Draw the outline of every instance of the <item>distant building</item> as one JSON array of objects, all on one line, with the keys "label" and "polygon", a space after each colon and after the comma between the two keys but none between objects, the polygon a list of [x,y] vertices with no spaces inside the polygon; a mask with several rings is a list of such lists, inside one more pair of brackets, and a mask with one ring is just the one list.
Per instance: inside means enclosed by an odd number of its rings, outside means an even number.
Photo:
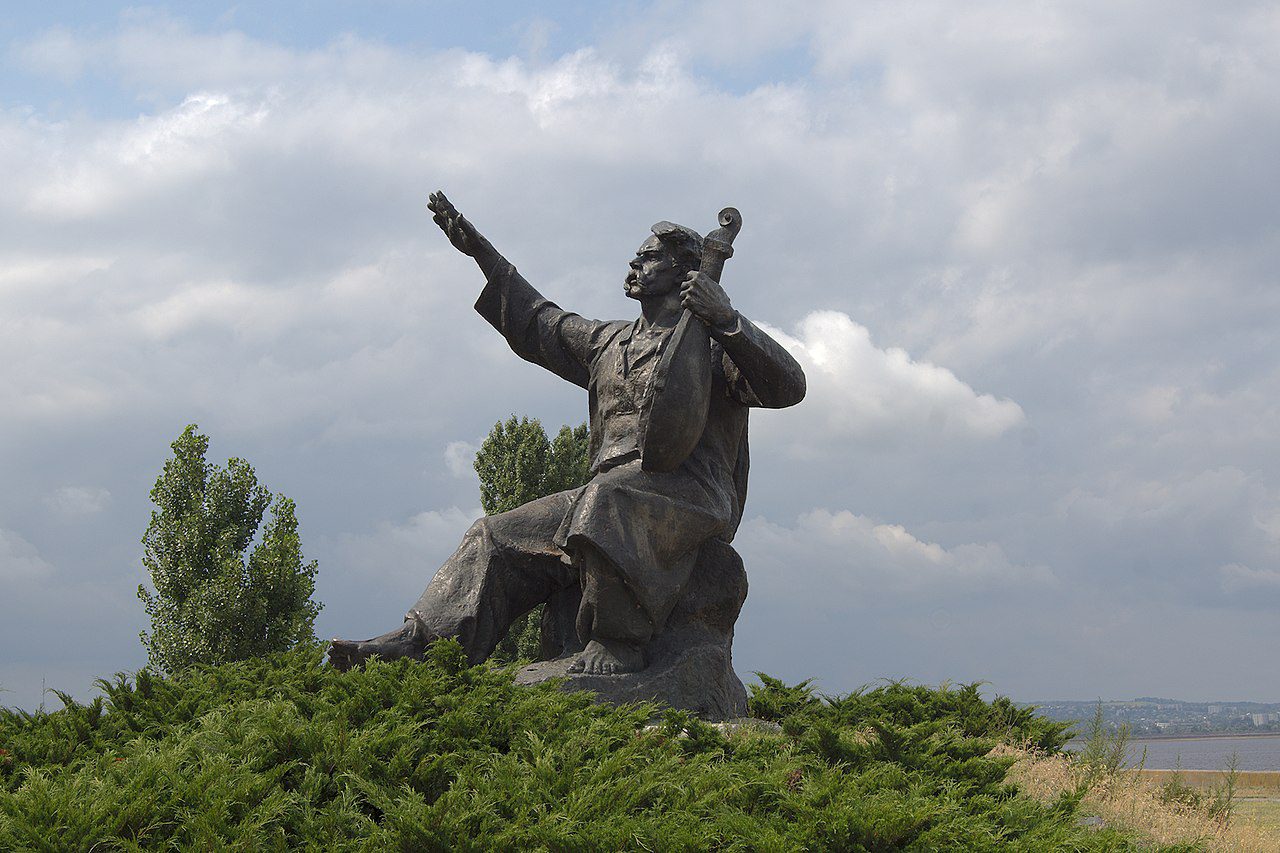
[{"label": "distant building", "polygon": [[1212,716],[1220,715],[1223,711],[1223,706],[1221,705],[1213,704],[1208,706],[1207,713]]},{"label": "distant building", "polygon": [[1265,713],[1252,713],[1250,716],[1255,727],[1265,726],[1270,721],[1269,717],[1275,716]]}]

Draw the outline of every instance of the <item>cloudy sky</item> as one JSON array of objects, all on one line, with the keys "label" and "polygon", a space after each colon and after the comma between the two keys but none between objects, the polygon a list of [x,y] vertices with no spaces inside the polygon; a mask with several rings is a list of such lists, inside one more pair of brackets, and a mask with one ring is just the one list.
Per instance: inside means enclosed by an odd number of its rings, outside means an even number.
[{"label": "cloudy sky", "polygon": [[481,4],[298,0],[292,3],[24,4],[0,20],[0,611],[0,704],[35,708],[44,685],[89,697],[93,678],[143,665],[140,542],[150,512],[148,493],[177,435],[193,421],[211,436],[211,458],[247,457],[265,484],[297,500],[306,554],[319,560],[320,635],[370,636],[394,625],[480,510],[470,454],[496,420],[527,413],[553,428],[585,419],[585,394],[515,357],[470,307],[482,280],[433,227],[423,204],[439,186],[549,298],[593,318],[635,316],[620,287],[628,258],[659,218],[709,231],[721,206],[737,205],[746,222],[723,280],[739,310],[773,330],[805,365],[811,392],[801,407],[752,416],[752,494],[737,542],[752,581],[735,648],[737,666],[842,692],[882,677],[974,681],[1021,700],[1149,695],[1280,701],[1280,280],[1280,10],[1275,3],[776,2]]}]

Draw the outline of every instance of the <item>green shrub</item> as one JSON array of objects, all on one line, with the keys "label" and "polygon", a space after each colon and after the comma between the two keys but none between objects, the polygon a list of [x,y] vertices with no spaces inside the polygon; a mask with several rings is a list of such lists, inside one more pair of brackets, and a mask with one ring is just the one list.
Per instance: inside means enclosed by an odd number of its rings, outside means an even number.
[{"label": "green shrub", "polygon": [[1003,696],[988,702],[982,699],[978,682],[954,688],[945,684],[936,689],[894,680],[871,689],[863,688],[845,696],[817,698],[808,680],[792,687],[761,673],[756,673],[762,684],[752,686],[749,705],[752,716],[780,722],[793,731],[798,731],[806,720],[825,720],[829,725],[848,728],[887,725],[909,727],[924,723],[934,723],[953,728],[964,736],[993,738],[1047,752],[1057,752],[1070,738],[1071,723],[1056,722],[1037,715],[1033,708],[1019,707]]},{"label": "green shrub", "polygon": [[[1079,829],[1073,805],[1041,806],[1003,781],[1009,760],[986,755],[1004,723],[1003,712],[983,716],[971,699],[957,700],[955,692],[891,686],[837,702],[803,702],[781,722],[796,734],[744,729],[727,734],[681,713],[667,713],[657,726],[647,727],[657,708],[594,706],[587,695],[513,686],[509,669],[468,666],[456,642],[435,644],[426,662],[373,662],[365,669],[342,674],[324,666],[318,646],[220,666],[195,666],[169,679],[141,673],[101,683],[104,698],[46,713],[0,711],[0,849],[206,849],[467,850],[476,849],[609,850],[1132,850],[1116,831]],[[920,708],[951,708],[951,714],[931,719]]]}]

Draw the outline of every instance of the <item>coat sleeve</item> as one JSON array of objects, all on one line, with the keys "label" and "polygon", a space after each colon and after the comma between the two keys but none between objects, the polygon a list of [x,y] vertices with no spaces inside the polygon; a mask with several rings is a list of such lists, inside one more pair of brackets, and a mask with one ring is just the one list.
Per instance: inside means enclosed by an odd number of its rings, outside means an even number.
[{"label": "coat sleeve", "polygon": [[591,359],[599,338],[608,324],[585,319],[576,314],[564,311],[536,291],[510,263],[503,258],[489,272],[486,285],[475,304],[476,309],[507,341],[513,351],[522,358],[547,369],[559,376],[583,388],[588,387]]},{"label": "coat sleeve", "polygon": [[711,334],[724,350],[723,365],[730,395],[740,403],[747,406],[773,408],[785,408],[799,403],[806,394],[806,381],[802,368],[791,354],[761,329],[740,314],[736,314],[734,323],[724,328],[711,327]]}]

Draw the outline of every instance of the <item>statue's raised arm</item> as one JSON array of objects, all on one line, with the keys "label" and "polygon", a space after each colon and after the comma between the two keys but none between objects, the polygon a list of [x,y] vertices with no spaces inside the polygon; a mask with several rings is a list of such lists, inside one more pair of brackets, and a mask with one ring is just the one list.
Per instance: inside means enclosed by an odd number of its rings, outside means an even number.
[{"label": "statue's raised arm", "polygon": [[434,220],[457,250],[473,258],[486,278],[486,284],[475,304],[475,308],[506,340],[516,354],[581,387],[587,387],[590,361],[600,333],[608,324],[587,320],[571,312],[564,311],[537,291],[454,206],[440,190],[430,194],[428,205]]},{"label": "statue's raised arm", "polygon": [[438,225],[458,251],[475,259],[481,270],[487,274],[502,257],[487,239],[461,214],[440,190],[430,194],[427,206],[432,213],[434,222]]}]

